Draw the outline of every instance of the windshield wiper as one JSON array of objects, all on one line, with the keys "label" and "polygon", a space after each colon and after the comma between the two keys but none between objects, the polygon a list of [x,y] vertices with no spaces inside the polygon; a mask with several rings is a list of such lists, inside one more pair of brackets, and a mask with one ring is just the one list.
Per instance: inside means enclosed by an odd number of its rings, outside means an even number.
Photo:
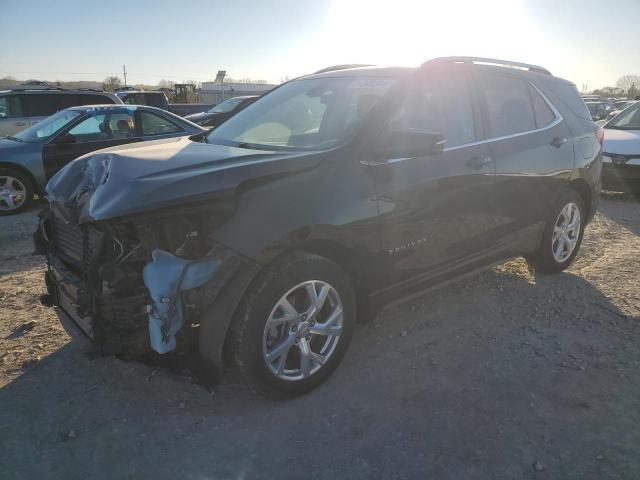
[{"label": "windshield wiper", "polygon": [[24,144],[24,140],[22,140],[16,137],[12,136],[6,136],[5,138],[19,142],[23,142]]}]

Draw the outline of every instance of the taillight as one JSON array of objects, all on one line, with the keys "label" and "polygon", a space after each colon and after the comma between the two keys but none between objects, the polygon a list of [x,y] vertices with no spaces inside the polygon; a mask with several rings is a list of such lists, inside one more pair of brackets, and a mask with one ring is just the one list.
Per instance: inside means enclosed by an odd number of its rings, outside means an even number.
[{"label": "taillight", "polygon": [[604,139],[604,129],[602,128],[598,128],[596,132],[597,139],[601,146],[603,145]]}]

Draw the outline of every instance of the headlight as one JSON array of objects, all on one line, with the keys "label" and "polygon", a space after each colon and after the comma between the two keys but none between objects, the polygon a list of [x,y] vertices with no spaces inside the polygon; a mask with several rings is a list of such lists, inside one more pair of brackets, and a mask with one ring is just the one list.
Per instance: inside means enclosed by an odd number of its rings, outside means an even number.
[{"label": "headlight", "polygon": [[607,155],[603,155],[602,158],[603,163],[612,163],[612,159],[611,157]]}]

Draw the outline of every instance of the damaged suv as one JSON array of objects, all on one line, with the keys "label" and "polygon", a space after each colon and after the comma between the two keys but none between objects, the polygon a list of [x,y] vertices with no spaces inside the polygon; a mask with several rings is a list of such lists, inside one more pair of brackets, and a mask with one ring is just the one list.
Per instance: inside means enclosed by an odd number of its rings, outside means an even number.
[{"label": "damaged suv", "polygon": [[161,354],[177,349],[196,348],[209,375],[218,376],[226,364],[236,368],[252,388],[267,395],[286,396],[308,391],[324,381],[343,358],[357,319],[369,318],[377,308],[463,274],[522,254],[541,272],[559,272],[566,268],[577,254],[585,227],[596,211],[600,181],[602,139],[574,85],[537,66],[487,59],[456,57],[428,61],[419,68],[362,68],[332,69],[288,82],[267,94],[210,133],[185,138],[162,140],[103,150],[81,157],[67,166],[50,181],[47,190],[50,207],[43,214],[36,240],[48,254],[47,284],[51,302],[83,328],[104,351],[133,357],[153,350]]}]

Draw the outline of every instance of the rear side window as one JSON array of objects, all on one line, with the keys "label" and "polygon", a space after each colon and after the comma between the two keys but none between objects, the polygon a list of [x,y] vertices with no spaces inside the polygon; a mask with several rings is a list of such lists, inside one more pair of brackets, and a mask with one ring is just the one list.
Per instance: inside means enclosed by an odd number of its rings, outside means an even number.
[{"label": "rear side window", "polygon": [[[581,97],[576,86],[572,84],[556,80],[545,80],[546,87],[550,88],[555,95],[563,105],[564,105],[575,115],[585,120],[591,121],[592,119],[591,115],[584,101]],[[554,100],[555,107],[560,107],[560,105]]]},{"label": "rear side window", "polygon": [[136,105],[147,105],[147,100],[144,94],[131,94],[127,96],[126,97],[123,102],[127,104]]},{"label": "rear side window", "polygon": [[416,130],[426,132],[442,134],[445,138],[447,147],[454,147],[475,141],[475,126],[470,94],[464,77],[457,76],[445,77],[431,77],[423,79],[416,83],[398,112],[391,121],[391,130]]},{"label": "rear side window", "polygon": [[555,119],[555,115],[547,103],[536,89],[529,84],[529,91],[531,96],[537,128],[542,128],[552,123]]},{"label": "rear side window", "polygon": [[536,129],[536,123],[532,104],[529,92],[529,86],[526,81],[510,77],[494,75],[482,75],[482,84],[488,112],[491,137],[500,137],[530,131]]},{"label": "rear side window", "polygon": [[146,100],[146,105],[162,108],[165,106],[164,95],[155,93],[156,94],[145,94]]},{"label": "rear side window", "polygon": [[61,109],[59,103],[59,95],[50,93],[48,94],[45,93],[41,94],[30,94],[21,96],[23,111],[23,115],[27,117],[38,117],[49,116],[55,113]]},{"label": "rear side window", "polygon": [[78,99],[79,103],[76,105],[92,105],[109,104],[113,104],[114,102],[110,97],[101,95],[91,94],[80,94]]},{"label": "rear side window", "polygon": [[141,111],[140,114],[142,129],[142,134],[145,136],[165,134],[174,133],[184,131],[182,128],[170,121],[158,115],[148,112]]}]

